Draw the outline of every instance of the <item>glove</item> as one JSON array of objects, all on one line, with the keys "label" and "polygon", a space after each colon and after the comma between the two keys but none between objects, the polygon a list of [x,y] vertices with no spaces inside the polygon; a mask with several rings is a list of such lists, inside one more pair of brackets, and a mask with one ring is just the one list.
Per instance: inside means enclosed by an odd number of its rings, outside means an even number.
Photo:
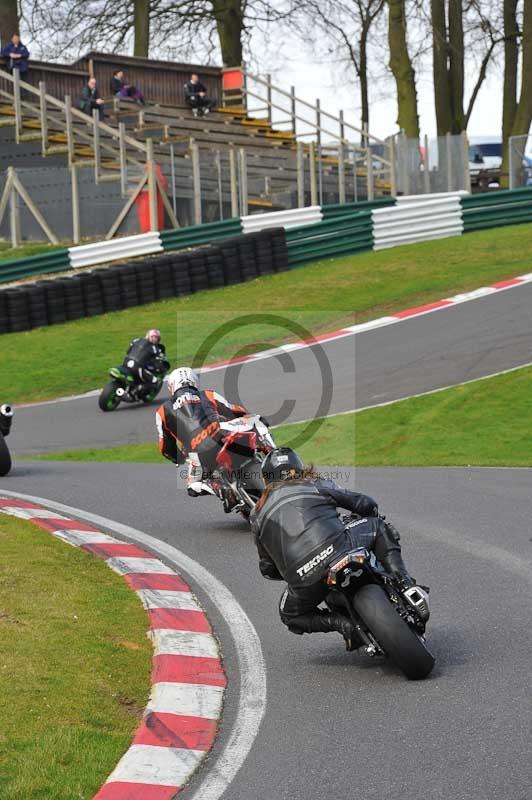
[{"label": "glove", "polygon": [[378,505],[376,501],[372,497],[365,495],[362,501],[362,512],[364,516],[370,517],[374,517],[378,516]]},{"label": "glove", "polygon": [[262,423],[267,427],[269,428],[270,427],[270,423],[269,422],[266,418],[261,415],[259,418]]}]

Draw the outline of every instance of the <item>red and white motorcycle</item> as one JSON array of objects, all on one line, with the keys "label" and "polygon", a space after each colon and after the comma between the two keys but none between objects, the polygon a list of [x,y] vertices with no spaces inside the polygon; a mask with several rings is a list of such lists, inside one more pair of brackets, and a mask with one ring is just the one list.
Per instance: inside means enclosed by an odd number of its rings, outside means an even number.
[{"label": "red and white motorcycle", "polygon": [[246,415],[235,419],[221,422],[220,427],[224,435],[223,444],[216,458],[217,468],[209,480],[202,480],[201,486],[204,491],[217,497],[222,501],[225,513],[238,512],[247,519],[265,487],[261,469],[262,462],[267,454],[277,447],[268,428],[259,415]]}]

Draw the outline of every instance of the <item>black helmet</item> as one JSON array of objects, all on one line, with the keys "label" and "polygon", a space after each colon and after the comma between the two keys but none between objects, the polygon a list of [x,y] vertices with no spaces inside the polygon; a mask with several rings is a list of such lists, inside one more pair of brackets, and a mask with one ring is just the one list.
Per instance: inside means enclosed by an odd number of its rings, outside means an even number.
[{"label": "black helmet", "polygon": [[304,467],[303,463],[295,451],[287,447],[281,447],[272,451],[267,455],[262,464],[262,475],[266,484],[287,479],[297,473],[302,474]]}]

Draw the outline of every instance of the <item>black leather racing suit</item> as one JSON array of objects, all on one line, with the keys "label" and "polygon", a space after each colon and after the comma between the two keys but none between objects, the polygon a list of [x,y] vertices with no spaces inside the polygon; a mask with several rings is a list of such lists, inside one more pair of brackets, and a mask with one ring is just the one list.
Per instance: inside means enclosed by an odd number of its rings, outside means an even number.
[{"label": "black leather racing suit", "polygon": [[159,438],[160,454],[177,464],[184,463],[189,453],[196,452],[204,469],[207,473],[216,467],[215,459],[221,447],[223,435],[220,429],[220,422],[242,416],[248,413],[244,407],[230,403],[220,394],[211,390],[199,390],[193,387],[187,386],[176,391],[172,397],[161,405],[156,413],[156,419]]},{"label": "black leather racing suit", "polygon": [[[132,340],[124,357],[123,366],[129,369],[136,370],[136,375],[142,383],[152,384],[154,377],[161,378],[168,370],[170,365],[166,358],[166,351],[163,343],[153,344],[143,337],[139,337]],[[128,362],[132,360],[136,362],[132,368]]]},{"label": "black leather racing suit", "polygon": [[[326,631],[336,629],[330,622],[333,615],[317,610],[317,606],[325,599],[327,592],[323,579],[330,564],[353,547],[365,546],[374,551],[377,558],[389,572],[413,584],[402,559],[398,531],[377,516],[378,510],[376,502],[369,496],[341,488],[331,480],[285,480],[275,486],[258,512],[254,511],[250,518],[260,559],[260,569],[263,576],[270,579],[285,580],[288,585],[280,601],[280,617],[293,633]],[[342,522],[337,511],[338,506],[362,517],[349,528]]]}]

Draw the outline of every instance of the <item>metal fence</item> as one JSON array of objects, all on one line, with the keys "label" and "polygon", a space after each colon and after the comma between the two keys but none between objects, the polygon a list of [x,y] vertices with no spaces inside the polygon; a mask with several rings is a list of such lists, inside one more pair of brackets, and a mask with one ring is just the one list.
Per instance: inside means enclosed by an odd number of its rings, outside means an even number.
[{"label": "metal fence", "polygon": [[509,148],[509,172],[508,181],[510,189],[516,189],[525,186],[532,186],[532,137],[528,135],[510,137],[508,146]]},{"label": "metal fence", "polygon": [[397,194],[411,195],[461,191],[470,191],[471,187],[469,167],[469,148],[466,134],[448,135],[429,140],[427,136],[420,140],[398,136],[394,139],[394,164],[396,180]]}]

